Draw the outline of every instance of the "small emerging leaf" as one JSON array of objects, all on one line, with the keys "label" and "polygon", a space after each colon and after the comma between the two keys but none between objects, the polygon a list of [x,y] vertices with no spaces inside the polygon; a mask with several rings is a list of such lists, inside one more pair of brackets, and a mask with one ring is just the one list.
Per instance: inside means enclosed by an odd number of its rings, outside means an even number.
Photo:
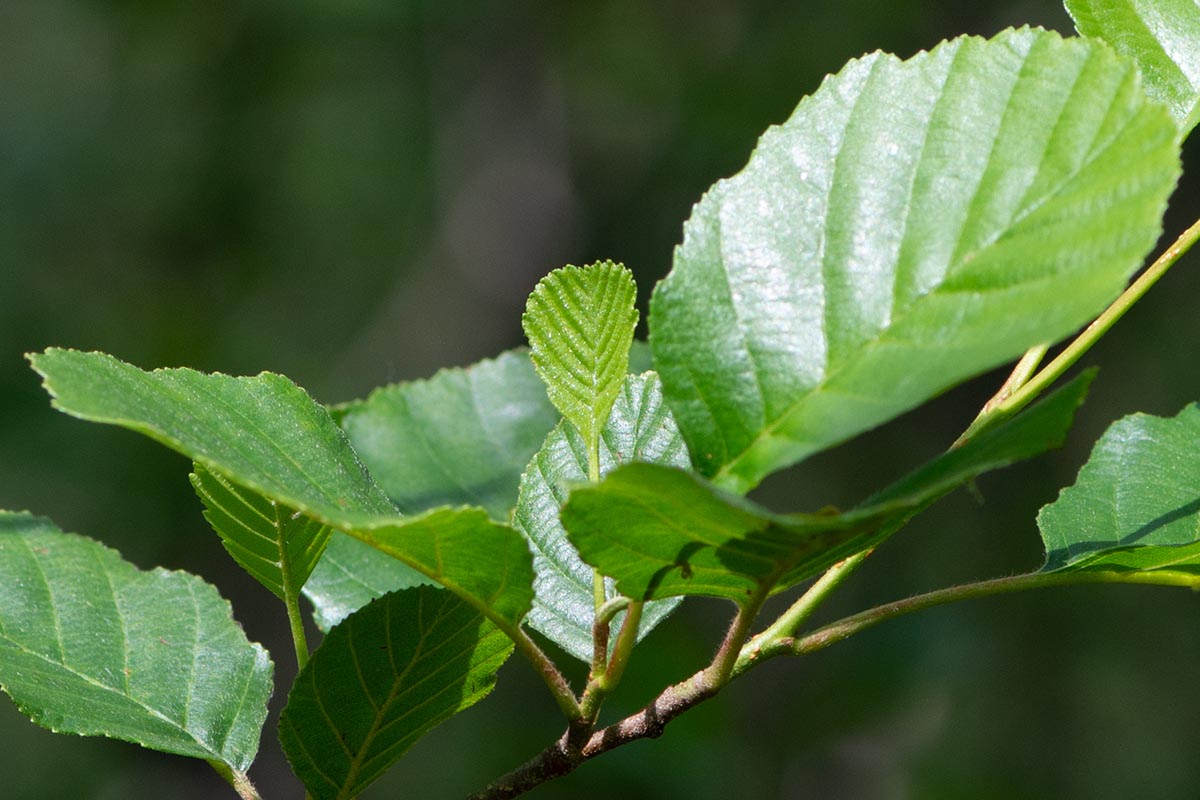
[{"label": "small emerging leaf", "polygon": [[522,323],[530,344],[533,363],[546,388],[551,401],[564,417],[577,427],[593,452],[626,373],[637,320],[635,284],[628,270],[611,262],[603,262],[584,267],[569,266],[553,271],[541,280],[529,297]]},{"label": "small emerging leaf", "polygon": [[236,562],[281,600],[297,596],[322,554],[330,537],[331,528],[280,505],[245,487],[239,486],[197,464],[190,479],[205,508],[204,516],[221,538],[224,546]]},{"label": "small emerging leaf", "polygon": [[512,642],[475,610],[450,593],[428,586],[388,594],[359,610],[332,630],[297,678],[280,719],[280,739],[289,761],[314,800],[347,800],[354,797],[385,772],[401,755],[434,726],[485,697],[495,685],[496,672],[513,650]]},{"label": "small emerging leaf", "polygon": [[1105,40],[1119,52],[1133,58],[1141,68],[1147,93],[1167,106],[1186,136],[1200,119],[1200,5],[1194,0],[1066,0],[1065,4],[1080,34]]},{"label": "small emerging leaf", "polygon": [[1040,511],[1038,521],[1048,556],[1043,571],[1073,571],[1095,569],[1130,571],[1168,570],[1200,578],[1200,404],[1193,404],[1171,419],[1137,413],[1114,422],[1096,444],[1074,485],[1063,490],[1057,500]]},{"label": "small emerging leaf", "polygon": [[271,691],[272,665],[264,648],[249,641],[215,588],[193,575],[157,569],[144,573],[96,541],[59,531],[50,521],[27,514],[0,511],[0,685],[35,723],[60,733],[107,736],[137,743],[148,748],[220,763],[243,774],[255,757]]},{"label": "small emerging leaf", "polygon": [[[512,524],[527,536],[534,548],[535,600],[527,623],[577,658],[589,663],[593,655],[594,603],[592,569],[583,563],[568,540],[558,515],[570,487],[588,479],[588,454],[585,440],[573,425],[560,424],[547,438],[522,477],[520,497]],[[690,465],[686,448],[662,398],[660,382],[653,373],[626,378],[601,436],[600,473],[604,476],[620,465],[637,461],[684,468]],[[646,635],[678,605],[677,599],[647,604],[638,629],[640,638]],[[620,630],[621,616],[613,621],[613,630]]]},{"label": "small emerging leaf", "polygon": [[879,544],[907,520],[946,493],[985,472],[1038,454],[1061,443],[1091,380],[1087,372],[1043,402],[933,460],[850,511],[839,514],[776,514],[687,472],[648,464],[634,464],[618,468],[597,486],[575,488],[562,512],[562,522],[584,561],[616,580],[618,590],[635,598],[658,598],[676,595],[709,595],[743,602],[764,584],[777,592],[814,575],[854,553]]}]

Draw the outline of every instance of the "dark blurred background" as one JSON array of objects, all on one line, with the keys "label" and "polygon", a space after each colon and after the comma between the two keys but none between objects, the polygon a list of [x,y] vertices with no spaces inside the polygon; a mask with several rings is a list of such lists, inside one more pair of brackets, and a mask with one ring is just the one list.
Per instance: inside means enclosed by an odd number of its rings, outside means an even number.
[{"label": "dark blurred background", "polygon": [[[199,515],[185,460],[131,433],[77,422],[53,411],[21,353],[53,345],[105,350],[143,367],[183,365],[238,374],[283,371],[327,403],[357,398],[381,383],[423,376],[518,345],[524,296],[544,272],[609,257],[636,270],[643,300],[666,270],[690,206],[712,182],[741,168],[759,135],[848,59],[877,48],[907,56],[961,32],[990,35],[1011,24],[1071,28],[1057,2],[864,0],[521,3],[400,0],[212,0],[202,3],[11,0],[0,4],[0,507],[31,510],[116,547],[137,565],[190,569],[221,587],[252,637],[278,654],[276,707],[291,679],[286,625],[270,594],[235,569]],[[672,725],[665,738],[616,751],[532,795],[547,798],[1196,798],[1200,774],[1200,598],[1181,590],[1121,587],[1060,590],[958,605],[895,621],[807,659],[770,663]],[[1103,370],[1066,450],[979,481],[979,495],[954,494],[873,557],[822,612],[822,620],[929,588],[1036,568],[1042,556],[1033,514],[1069,482],[1108,422],[1135,409],[1170,415],[1200,396],[1197,257],[1185,259],[1086,360]],[[0,794],[7,798],[232,797],[207,766],[116,742],[56,736],[27,723],[7,699],[0,701]],[[558,712],[529,669],[514,657],[493,696],[424,739],[367,797],[460,797],[522,761],[560,733]],[[1004,376],[998,371],[894,423],[769,481],[760,496],[781,511],[851,503],[950,443]],[[643,704],[659,686],[690,674],[710,657],[729,611],[722,603],[691,601],[640,648],[611,714]],[[268,727],[253,775],[267,800],[303,796]],[[1187,176],[1165,227],[1172,238],[1198,214],[1197,182]]]}]

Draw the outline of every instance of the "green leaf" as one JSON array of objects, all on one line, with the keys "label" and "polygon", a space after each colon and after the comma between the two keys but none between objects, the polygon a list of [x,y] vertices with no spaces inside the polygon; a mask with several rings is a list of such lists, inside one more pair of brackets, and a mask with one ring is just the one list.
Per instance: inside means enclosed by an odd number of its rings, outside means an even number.
[{"label": "green leaf", "polygon": [[280,741],[292,766],[314,800],[354,798],[383,773],[424,734],[444,720],[479,701],[494,688],[496,672],[512,652],[513,644],[479,613],[449,593],[429,586],[392,593],[360,609],[331,631],[296,680],[280,719]]},{"label": "green leaf", "polygon": [[879,52],[850,63],[801,103],[787,122],[766,132],[743,172],[714,186],[695,208],[669,274],[652,295],[650,341],[666,395],[698,469],[724,488],[743,494],[772,472],[895,417],[973,375],[1012,359],[1031,346],[1056,340],[1088,321],[1120,292],[1158,236],[1162,212],[1179,173],[1177,130],[1165,111],[1144,97],[1134,65],[1101,43],[1027,29],[1002,33],[992,40],[961,37],[904,62]]},{"label": "green leaf", "polygon": [[1200,577],[1200,404],[1193,404],[1171,419],[1136,413],[1117,421],[1101,436],[1073,486],[1063,489],[1056,501],[1042,509],[1037,518],[1048,556],[1042,571],[1116,570],[1133,571],[1165,570]]},{"label": "green leaf", "polygon": [[436,509],[416,517],[400,517],[385,494],[361,466],[344,433],[325,410],[289,379],[269,373],[240,378],[185,369],[165,369],[145,372],[105,354],[55,349],[30,357],[59,409],[84,419],[115,424],[147,434],[228,479],[315,520],[348,533],[451,589],[511,633],[532,602],[532,559],[524,540],[515,530],[490,521],[482,509]]},{"label": "green leaf", "polygon": [[189,479],[205,507],[204,516],[221,538],[224,546],[237,563],[281,600],[297,597],[321,556],[330,537],[331,528],[302,515],[247,488],[239,486],[197,464]]},{"label": "green leaf", "polygon": [[402,562],[359,540],[340,532],[333,532],[324,553],[303,589],[304,594],[312,603],[314,621],[321,631],[326,632],[354,612],[374,599],[390,592],[431,583],[431,579],[414,570]]},{"label": "green leaf", "polygon": [[687,472],[644,463],[619,467],[597,486],[574,489],[561,515],[569,537],[585,562],[615,579],[619,591],[636,598],[658,598],[676,595],[709,595],[743,602],[765,584],[778,592],[816,574],[855,552],[878,545],[914,515],[948,492],[983,473],[1038,454],[1061,443],[1086,392],[1092,373],[1085,373],[1046,400],[934,460],[845,513],[777,514]]},{"label": "green leaf", "polygon": [[1132,57],[1141,68],[1147,93],[1167,106],[1185,135],[1200,121],[1200,5],[1194,0],[1066,0],[1066,6],[1081,34],[1105,40],[1120,53]]},{"label": "green leaf", "polygon": [[271,690],[272,665],[264,648],[249,641],[215,588],[193,575],[163,570],[141,571],[96,541],[62,532],[48,520],[25,513],[0,512],[0,685],[32,721],[55,732],[106,736],[138,743],[148,748],[216,762],[242,774],[254,760]]},{"label": "green leaf", "polygon": [[603,262],[584,267],[568,266],[551,272],[539,282],[529,297],[522,323],[531,347],[532,361],[547,390],[550,400],[566,419],[578,428],[594,455],[602,431],[626,373],[638,315],[635,307],[636,287],[629,270],[611,262]]},{"label": "green leaf", "polygon": [[469,504],[484,507],[496,520],[507,520],[516,499],[519,475],[559,417],[525,352],[513,351],[463,369],[446,369],[427,380],[396,384],[376,390],[366,400],[346,406],[336,412],[352,446],[377,482],[403,513],[417,513],[436,506]]},{"label": "green leaf", "polygon": [[[513,519],[514,527],[525,534],[534,547],[535,602],[526,622],[577,658],[590,663],[593,653],[594,603],[592,569],[580,560],[559,520],[559,512],[571,486],[588,480],[588,454],[585,440],[573,425],[561,424],[552,431],[522,477],[520,497]],[[604,476],[623,463],[646,462],[684,468],[690,466],[686,448],[662,398],[660,382],[654,373],[626,377],[601,437],[600,472]],[[644,637],[677,606],[678,600],[647,604],[639,626],[639,638]],[[613,622],[614,629],[620,629],[620,617]]]}]

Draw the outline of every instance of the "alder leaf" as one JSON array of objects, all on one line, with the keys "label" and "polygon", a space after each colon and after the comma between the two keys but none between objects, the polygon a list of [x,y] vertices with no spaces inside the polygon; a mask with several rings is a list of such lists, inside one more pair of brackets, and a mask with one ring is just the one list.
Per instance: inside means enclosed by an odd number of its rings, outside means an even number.
[{"label": "alder leaf", "polygon": [[234,482],[324,524],[335,527],[384,552],[458,594],[506,630],[513,633],[532,602],[532,558],[523,537],[513,529],[491,521],[483,509],[435,509],[416,517],[400,517],[388,498],[362,466],[344,434],[327,411],[290,380],[270,373],[239,378],[184,369],[161,369],[148,373],[105,354],[53,349],[30,357],[58,408],[79,418],[119,425],[146,434]]},{"label": "alder leaf", "polygon": [[1133,58],[1141,69],[1147,94],[1167,106],[1186,136],[1200,120],[1200,5],[1194,0],[1066,0],[1066,7],[1082,35],[1099,38],[1111,44],[1118,52]]},{"label": "alder leaf", "polygon": [[545,384],[549,398],[562,415],[579,429],[592,454],[596,452],[601,432],[626,374],[638,315],[635,307],[636,287],[629,270],[613,262],[601,262],[585,267],[569,266],[555,270],[541,280],[529,296],[522,324],[531,346],[531,358],[539,376]]},{"label": "alder leaf", "polygon": [[189,479],[205,507],[204,516],[221,538],[224,546],[237,563],[281,600],[297,597],[324,551],[332,529],[244,487],[240,486],[196,464]]},{"label": "alder leaf", "polygon": [[24,513],[0,511],[0,685],[33,722],[60,733],[104,736],[134,742],[151,749],[202,759],[244,775],[255,757],[272,687],[272,664],[264,648],[249,641],[215,588],[193,575],[159,569],[143,572],[97,541],[61,532],[51,521]]},{"label": "alder leaf", "polygon": [[313,606],[313,620],[320,630],[326,632],[354,612],[376,598],[393,591],[433,583],[432,579],[414,570],[405,564],[360,540],[335,530],[320,560],[302,590]]},{"label": "alder leaf", "polygon": [[514,644],[482,615],[449,592],[426,586],[387,594],[355,612],[331,631],[297,678],[280,719],[280,742],[293,768],[314,800],[347,800],[354,797],[385,772],[401,755],[434,726],[485,697],[495,685],[496,672],[512,652]]},{"label": "alder leaf", "polygon": [[1073,486],[1063,489],[1056,501],[1040,510],[1038,521],[1048,556],[1042,571],[1074,571],[1095,569],[1129,571],[1166,570],[1200,578],[1200,404],[1193,404],[1171,419],[1137,413],[1114,422],[1096,444]]},{"label": "alder leaf", "polygon": [[[577,658],[589,663],[593,655],[594,603],[592,569],[579,559],[558,517],[570,487],[588,481],[588,455],[585,440],[573,425],[561,424],[551,432],[522,477],[519,502],[514,513],[513,526],[526,535],[534,547],[535,601],[526,622]],[[626,377],[601,436],[600,473],[604,476],[623,463],[646,462],[681,468],[690,466],[686,448],[662,398],[661,386],[655,374]],[[639,627],[639,639],[645,636],[679,604],[677,599],[646,604]],[[618,631],[623,618],[619,614],[612,627]]]},{"label": "alder leaf", "polygon": [[1178,132],[1166,111],[1144,96],[1135,65],[1096,40],[1063,39],[1054,32],[1007,30],[991,40],[961,37],[905,61],[879,52],[851,62],[800,104],[790,119],[766,132],[743,172],[717,183],[695,207],[669,274],[652,296],[649,325],[656,370],[697,469],[722,487],[743,494],[772,472],[879,425],[967,378],[1016,357],[1031,346],[1060,339],[1088,321],[1119,293],[1159,236],[1162,212],[1179,173]]},{"label": "alder leaf", "polygon": [[402,513],[417,513],[436,506],[469,504],[483,507],[497,520],[505,521],[515,503],[520,474],[559,418],[525,351],[511,351],[467,367],[442,370],[429,379],[395,384],[374,391],[367,399],[334,410],[354,449],[382,488]]},{"label": "alder leaf", "polygon": [[597,486],[575,488],[560,515],[568,536],[585,562],[615,579],[618,590],[632,597],[649,599],[681,595],[708,595],[744,602],[764,585],[778,592],[816,574],[852,554],[881,543],[911,517],[947,493],[983,473],[1038,454],[1061,444],[1092,377],[1086,372],[1036,406],[940,456],[857,506],[845,513],[777,514],[690,473],[651,464],[633,464],[616,469]]}]

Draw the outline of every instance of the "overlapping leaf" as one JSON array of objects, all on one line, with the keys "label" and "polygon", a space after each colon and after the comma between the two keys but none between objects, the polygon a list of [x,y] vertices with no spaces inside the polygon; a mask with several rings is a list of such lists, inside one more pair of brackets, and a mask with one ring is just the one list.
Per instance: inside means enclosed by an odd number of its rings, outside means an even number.
[{"label": "overlapping leaf", "polygon": [[1087,372],[1043,402],[936,459],[846,513],[778,515],[687,472],[648,464],[634,464],[618,468],[597,486],[574,489],[561,515],[569,538],[586,563],[615,578],[618,590],[637,599],[696,594],[723,597],[742,603],[764,584],[779,591],[815,574],[851,554],[880,543],[902,523],[942,495],[982,473],[1040,453],[1061,443],[1092,377]]},{"label": "overlapping leaf", "polygon": [[635,306],[636,288],[629,270],[610,261],[583,267],[568,266],[554,271],[541,280],[529,296],[522,324],[531,346],[531,357],[538,374],[546,386],[550,400],[566,419],[576,426],[593,453],[627,371],[637,314]]},{"label": "overlapping leaf", "polygon": [[469,504],[484,507],[496,520],[506,520],[516,501],[518,480],[525,467],[559,417],[524,351],[512,351],[463,369],[445,369],[429,379],[396,384],[376,390],[366,399],[335,411],[355,451],[383,490],[403,513],[417,513],[436,506]]},{"label": "overlapping leaf", "polygon": [[330,537],[332,529],[244,487],[239,486],[197,464],[190,481],[205,507],[204,516],[221,538],[226,549],[239,565],[283,601],[297,597],[321,556]]},{"label": "overlapping leaf", "polygon": [[57,732],[114,737],[155,749],[222,764],[243,774],[255,757],[271,691],[272,665],[263,647],[249,642],[216,590],[194,575],[158,569],[144,573],[98,542],[59,531],[50,521],[23,513],[0,512],[0,685],[34,722]]},{"label": "overlapping leaf", "polygon": [[1178,572],[1200,578],[1200,405],[1191,405],[1171,419],[1138,413],[1115,422],[1098,441],[1074,485],[1063,490],[1057,500],[1041,510],[1038,520],[1048,556],[1043,571],[1071,571],[1095,569],[1128,571],[1155,570]]},{"label": "overlapping leaf", "polygon": [[390,592],[431,583],[432,579],[412,569],[405,564],[360,540],[335,530],[315,569],[303,588],[303,592],[313,605],[313,617],[317,627],[326,632],[351,614],[371,601]]},{"label": "overlapping leaf", "polygon": [[431,728],[486,696],[494,686],[497,671],[513,650],[512,642],[478,612],[448,592],[430,586],[391,593],[362,608],[332,630],[296,680],[280,720],[280,741],[295,771],[315,800],[340,800],[356,796]]},{"label": "overlapping leaf", "polygon": [[1099,42],[1028,29],[1004,32],[992,40],[958,38],[905,61],[878,52],[851,63],[801,103],[787,122],[766,132],[743,172],[716,184],[694,209],[670,274],[658,287],[651,302],[650,339],[667,398],[698,469],[724,488],[743,493],[773,471],[895,417],[960,381],[1019,355],[1030,346],[1060,338],[1085,323],[1121,290],[1159,234],[1161,216],[1179,171],[1176,128],[1166,112],[1144,96],[1135,65]]},{"label": "overlapping leaf", "polygon": [[1186,135],[1200,120],[1200,5],[1193,0],[1066,0],[1065,4],[1081,34],[1102,39],[1112,45],[1117,51],[1133,58],[1141,68],[1147,93],[1167,106]]},{"label": "overlapping leaf", "polygon": [[105,354],[53,349],[31,357],[59,409],[81,418],[120,425],[149,435],[236,483],[325,524],[339,528],[453,590],[499,624],[513,630],[532,602],[532,559],[522,536],[514,530],[491,521],[482,509],[436,509],[416,517],[400,518],[390,501],[362,467],[345,436],[325,410],[289,379],[268,373],[240,378],[185,369],[140,370]]},{"label": "overlapping leaf", "polygon": [[[573,425],[561,424],[550,434],[522,477],[519,503],[514,514],[514,527],[523,532],[534,546],[535,601],[527,623],[584,662],[591,661],[594,606],[592,569],[582,562],[568,540],[558,516],[570,488],[588,480],[588,452],[582,436]],[[662,397],[660,383],[654,373],[626,377],[601,436],[600,473],[604,476],[623,463],[644,462],[684,468],[690,465],[686,449]],[[646,604],[639,627],[639,637],[644,636],[672,611],[678,602],[670,600]],[[621,618],[616,619],[613,627],[619,629]]]}]

